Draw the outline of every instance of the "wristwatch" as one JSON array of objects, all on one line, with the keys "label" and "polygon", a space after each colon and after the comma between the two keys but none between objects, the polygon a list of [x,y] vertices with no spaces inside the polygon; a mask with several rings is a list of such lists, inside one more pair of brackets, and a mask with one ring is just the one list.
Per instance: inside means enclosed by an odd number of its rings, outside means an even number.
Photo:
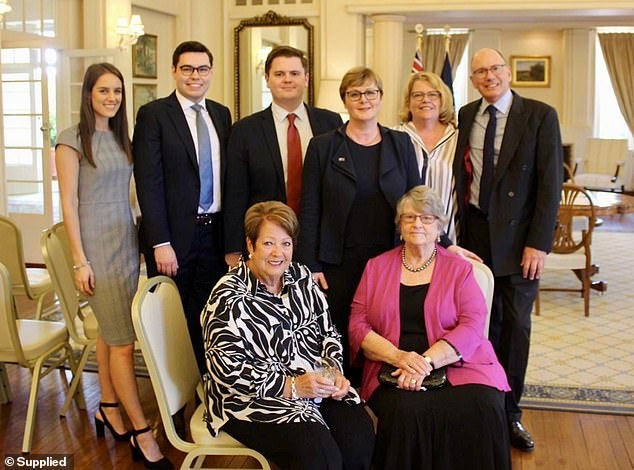
[{"label": "wristwatch", "polygon": [[433,361],[430,356],[423,355],[423,357],[426,362],[431,365],[433,371],[435,368],[435,366]]}]

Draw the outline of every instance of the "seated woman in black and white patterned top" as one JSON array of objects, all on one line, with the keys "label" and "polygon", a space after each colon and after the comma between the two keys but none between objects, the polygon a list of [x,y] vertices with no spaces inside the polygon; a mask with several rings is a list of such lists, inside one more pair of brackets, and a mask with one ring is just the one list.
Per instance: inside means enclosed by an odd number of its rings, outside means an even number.
[{"label": "seated woman in black and white patterned top", "polygon": [[[282,202],[255,203],[245,214],[245,230],[249,257],[219,280],[201,316],[208,371],[203,379],[207,404],[206,421],[213,436],[221,429],[249,447],[260,452],[282,469],[369,469],[373,451],[374,435],[371,420],[364,410],[358,395],[341,372],[342,348],[339,335],[331,321],[325,297],[313,280],[310,271],[303,265],[291,261],[299,224],[294,212]],[[331,367],[322,367],[325,361]]]}]

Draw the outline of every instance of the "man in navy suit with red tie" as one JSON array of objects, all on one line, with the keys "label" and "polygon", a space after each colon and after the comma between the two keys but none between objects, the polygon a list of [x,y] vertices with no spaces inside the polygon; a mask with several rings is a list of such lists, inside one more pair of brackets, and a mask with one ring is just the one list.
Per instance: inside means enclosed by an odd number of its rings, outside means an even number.
[{"label": "man in navy suit with red tie", "polygon": [[460,221],[459,244],[481,257],[494,273],[495,285],[489,337],[504,368],[512,390],[506,395],[506,409],[512,445],[523,450],[534,449],[534,441],[521,422],[521,410],[518,405],[522,395],[529,353],[531,313],[546,255],[551,249],[561,191],[563,164],[561,137],[557,115],[553,108],[541,102],[523,98],[510,89],[511,70],[500,52],[493,49],[482,49],[474,55],[471,64],[471,81],[483,98],[463,107],[459,113],[459,137],[454,164]]},{"label": "man in navy suit with red tie", "polygon": [[135,180],[142,217],[140,232],[140,246],[146,260],[148,276],[165,275],[173,277],[179,289],[197,362],[202,374],[206,371],[200,316],[202,310],[215,283],[226,271],[222,233],[222,203],[221,199],[226,146],[230,131],[231,117],[228,108],[217,102],[205,99],[213,73],[213,56],[206,46],[196,41],[188,41],[178,45],[173,54],[172,73],[177,89],[167,97],[151,102],[140,108],[137,116],[133,142]]},{"label": "man in navy suit with red tie", "polygon": [[309,78],[308,62],[303,52],[290,46],[278,46],[269,53],[265,63],[265,78],[272,97],[272,105],[239,121],[234,124],[228,146],[227,181],[224,192],[225,242],[226,262],[231,266],[236,265],[245,243],[243,220],[246,210],[254,203],[271,200],[282,201],[298,212],[303,159],[310,139],[314,136],[330,131],[342,125],[342,117],[331,111],[314,107],[304,104],[303,99]]}]

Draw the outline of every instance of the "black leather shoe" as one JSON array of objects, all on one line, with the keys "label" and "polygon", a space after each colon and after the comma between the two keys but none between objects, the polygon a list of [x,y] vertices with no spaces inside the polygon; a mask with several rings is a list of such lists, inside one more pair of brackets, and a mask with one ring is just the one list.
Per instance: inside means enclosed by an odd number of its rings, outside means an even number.
[{"label": "black leather shoe", "polygon": [[524,427],[520,421],[511,421],[509,427],[510,441],[512,446],[518,449],[525,451],[530,451],[534,449],[534,442],[530,434]]}]

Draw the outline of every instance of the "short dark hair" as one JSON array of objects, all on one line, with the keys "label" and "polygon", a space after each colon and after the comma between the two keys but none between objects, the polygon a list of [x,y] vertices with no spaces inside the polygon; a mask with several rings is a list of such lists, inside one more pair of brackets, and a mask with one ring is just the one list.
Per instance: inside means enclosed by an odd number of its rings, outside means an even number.
[{"label": "short dark hair", "polygon": [[173,53],[172,60],[172,64],[175,69],[179,62],[180,56],[185,53],[191,52],[202,53],[206,53],[209,59],[210,65],[213,68],[213,56],[209,49],[203,44],[197,41],[186,41],[179,44],[176,48]]},{"label": "short dark hair", "polygon": [[278,57],[286,57],[290,58],[295,57],[299,58],[305,73],[309,73],[308,66],[308,60],[304,52],[298,49],[288,45],[280,45],[282,46],[277,46],[271,50],[266,59],[265,64],[265,75],[268,76],[271,66],[273,60]]}]

